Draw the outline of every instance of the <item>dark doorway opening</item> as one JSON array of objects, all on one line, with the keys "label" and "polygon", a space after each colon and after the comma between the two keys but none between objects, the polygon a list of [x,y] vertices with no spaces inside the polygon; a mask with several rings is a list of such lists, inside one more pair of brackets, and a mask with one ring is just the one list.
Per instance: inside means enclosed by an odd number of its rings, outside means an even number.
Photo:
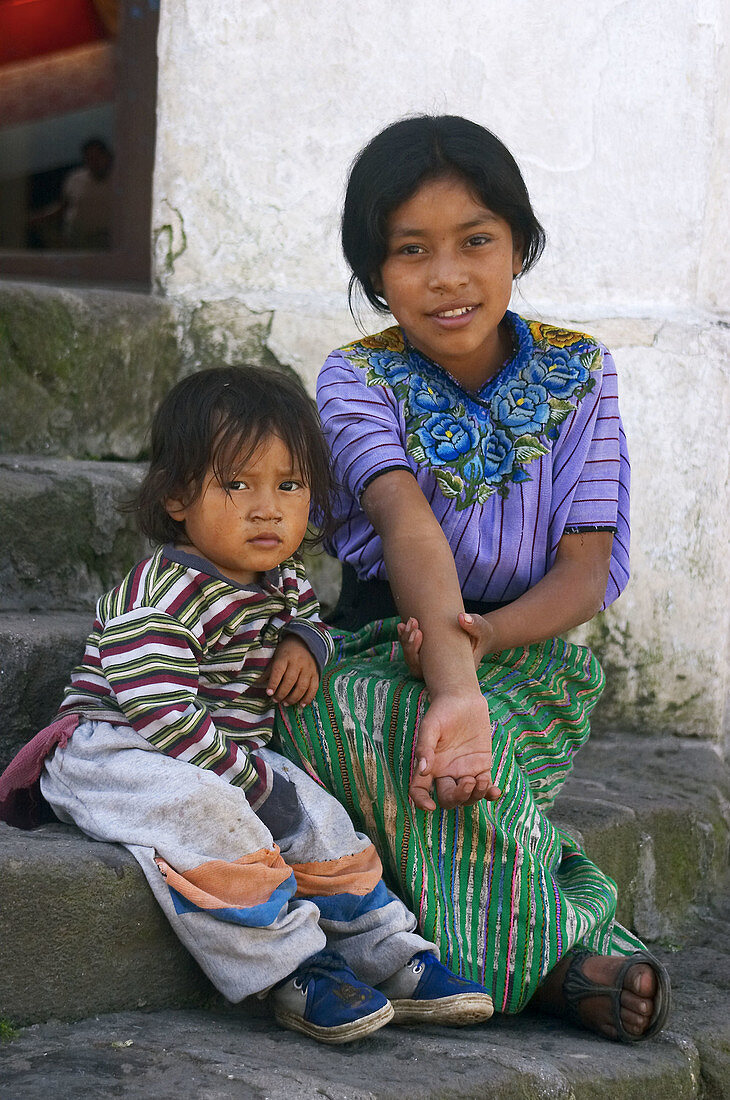
[{"label": "dark doorway opening", "polygon": [[151,267],[151,205],[155,134],[157,69],[156,46],[160,0],[0,0],[0,275],[64,282],[149,286]]}]

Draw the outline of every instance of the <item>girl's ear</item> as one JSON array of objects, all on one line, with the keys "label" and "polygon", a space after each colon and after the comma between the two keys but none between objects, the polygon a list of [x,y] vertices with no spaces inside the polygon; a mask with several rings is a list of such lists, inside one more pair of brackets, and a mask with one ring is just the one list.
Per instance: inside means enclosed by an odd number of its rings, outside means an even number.
[{"label": "girl's ear", "polygon": [[371,284],[377,295],[385,300],[384,298],[382,281],[379,272],[371,273],[370,280]]},{"label": "girl's ear", "polygon": [[520,235],[513,233],[513,276],[516,277],[522,272],[524,259],[524,246]]}]

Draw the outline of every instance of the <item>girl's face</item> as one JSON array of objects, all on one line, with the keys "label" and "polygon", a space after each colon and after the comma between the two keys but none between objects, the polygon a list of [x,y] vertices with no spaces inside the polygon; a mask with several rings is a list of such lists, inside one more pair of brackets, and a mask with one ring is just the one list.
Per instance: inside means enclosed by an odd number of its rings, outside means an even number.
[{"label": "girl's face", "polygon": [[427,181],[389,216],[386,258],[374,285],[416,349],[446,368],[466,389],[477,390],[498,370],[512,349],[507,331],[499,326],[509,305],[514,276],[521,270],[522,257],[507,221],[488,210],[463,180],[454,177]]},{"label": "girl's face", "polygon": [[241,584],[256,583],[264,572],[277,566],[297,550],[305,536],[309,515],[310,492],[287,447],[278,436],[272,435],[264,440],[251,457],[237,468],[231,480],[221,485],[210,467],[206,472],[203,491],[195,500],[186,502],[185,498],[166,501],[166,510],[173,519],[185,521],[186,538],[178,545],[208,560],[225,576]]}]

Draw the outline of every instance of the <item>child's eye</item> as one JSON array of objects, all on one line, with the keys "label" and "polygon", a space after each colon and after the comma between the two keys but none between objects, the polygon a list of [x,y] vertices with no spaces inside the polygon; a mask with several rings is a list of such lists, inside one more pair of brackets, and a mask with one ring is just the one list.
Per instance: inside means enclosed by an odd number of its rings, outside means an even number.
[{"label": "child's eye", "polygon": [[399,255],[404,255],[408,256],[415,255],[419,255],[424,251],[423,246],[413,243],[404,245],[397,250]]},{"label": "child's eye", "polygon": [[235,480],[228,483],[226,486],[227,491],[237,491],[242,490],[248,488],[247,482],[239,480]]},{"label": "child's eye", "polygon": [[293,479],[284,481],[280,484],[279,488],[286,492],[292,492],[297,490],[303,488],[303,483]]},{"label": "child's eye", "polygon": [[467,241],[467,245],[472,246],[479,246],[485,244],[489,242],[491,238],[486,234],[477,234],[470,237]]}]

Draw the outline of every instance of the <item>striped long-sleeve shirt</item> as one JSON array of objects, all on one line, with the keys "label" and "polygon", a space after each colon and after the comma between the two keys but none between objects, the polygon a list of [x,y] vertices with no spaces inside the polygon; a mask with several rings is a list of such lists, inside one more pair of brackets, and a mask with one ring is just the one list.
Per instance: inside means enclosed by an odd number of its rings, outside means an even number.
[{"label": "striped long-sleeve shirt", "polygon": [[271,740],[275,707],[261,682],[283,633],[294,633],[305,642],[321,668],[333,651],[331,637],[319,617],[319,606],[300,562],[292,558],[264,576],[262,585],[241,586],[223,576],[204,560],[166,546],[133,568],[121,584],[99,599],[93,628],[88,638],[82,663],[73,670],[59,714],[73,712],[110,721],[125,721],[160,751],[213,771],[232,784],[245,788],[251,804],[257,804],[271,787],[271,775],[255,749]]},{"label": "striped long-sleeve shirt", "polygon": [[618,406],[616,369],[610,353],[590,336],[530,321],[508,312],[506,317],[513,339],[513,355],[476,395],[465,390],[449,373],[411,347],[398,326],[332,352],[318,376],[317,403],[341,487],[339,524],[330,549],[363,579],[386,579],[382,543],[359,503],[362,492],[374,478],[393,468],[412,471],[450,543],[464,598],[496,604],[514,599],[536,584],[552,566],[563,533],[584,530],[612,530],[614,535],[605,607],[624,589],[629,573],[629,460]]}]

